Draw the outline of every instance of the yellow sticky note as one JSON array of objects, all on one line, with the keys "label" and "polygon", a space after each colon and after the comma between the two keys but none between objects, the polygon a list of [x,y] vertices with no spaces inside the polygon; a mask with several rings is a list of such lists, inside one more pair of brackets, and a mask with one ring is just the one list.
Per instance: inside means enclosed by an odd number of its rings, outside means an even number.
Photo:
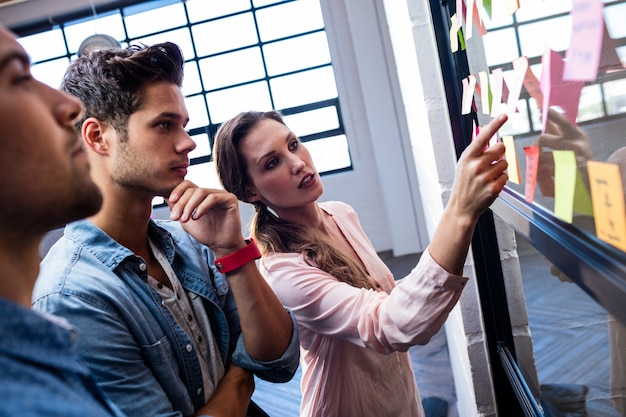
[{"label": "yellow sticky note", "polygon": [[597,237],[602,240],[626,252],[626,212],[624,200],[624,191],[619,166],[615,164],[606,163],[594,161],[589,161],[587,166],[589,175],[592,201],[595,215],[594,219]]},{"label": "yellow sticky note", "polygon": [[520,172],[518,163],[517,159],[513,136],[503,136],[502,140],[505,146],[505,158],[508,163],[508,167],[507,171],[508,175],[510,181],[516,184],[520,184]]},{"label": "yellow sticky note", "polygon": [[573,219],[573,212],[575,211],[582,214],[593,215],[593,210],[590,196],[586,188],[578,171],[574,152],[569,150],[554,150],[553,153],[555,169],[555,194],[554,211],[555,215],[565,221],[571,223]]}]

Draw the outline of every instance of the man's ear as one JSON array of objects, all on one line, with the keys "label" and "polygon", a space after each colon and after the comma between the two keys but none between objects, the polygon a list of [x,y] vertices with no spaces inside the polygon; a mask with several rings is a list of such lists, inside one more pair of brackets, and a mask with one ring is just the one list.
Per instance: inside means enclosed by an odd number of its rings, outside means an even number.
[{"label": "man's ear", "polygon": [[104,137],[103,133],[106,128],[105,124],[96,118],[94,117],[89,117],[83,122],[81,131],[83,140],[86,147],[99,154],[106,154],[109,148],[108,139]]}]

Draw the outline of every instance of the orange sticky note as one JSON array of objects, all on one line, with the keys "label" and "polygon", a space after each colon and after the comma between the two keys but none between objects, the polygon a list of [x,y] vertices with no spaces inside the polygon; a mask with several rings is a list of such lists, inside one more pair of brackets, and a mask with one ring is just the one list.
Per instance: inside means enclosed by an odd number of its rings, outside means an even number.
[{"label": "orange sticky note", "polygon": [[510,181],[516,184],[520,184],[520,172],[518,163],[517,159],[513,136],[503,136],[502,140],[505,146],[505,158],[508,163],[508,167],[507,171],[508,175]]},{"label": "orange sticky note", "polygon": [[539,154],[539,147],[535,145],[529,146],[523,148],[526,155],[525,198],[531,204],[534,200],[534,196],[536,184]]},{"label": "orange sticky note", "polygon": [[573,212],[575,211],[582,214],[593,215],[593,211],[591,199],[579,173],[577,167],[575,153],[570,150],[554,150],[553,153],[555,169],[555,191],[554,212],[556,216],[569,223],[573,221]]},{"label": "orange sticky note", "polygon": [[602,0],[573,0],[571,13],[572,19],[572,27],[570,41],[570,45],[566,53],[566,59],[563,76],[563,80],[574,81],[592,81],[596,79],[600,60],[604,28],[603,7]]},{"label": "orange sticky note", "polygon": [[591,192],[594,214],[594,219],[597,237],[602,240],[626,252],[626,212],[624,200],[624,191],[619,166],[615,164],[606,163],[594,161],[588,161],[587,166],[589,175]]}]

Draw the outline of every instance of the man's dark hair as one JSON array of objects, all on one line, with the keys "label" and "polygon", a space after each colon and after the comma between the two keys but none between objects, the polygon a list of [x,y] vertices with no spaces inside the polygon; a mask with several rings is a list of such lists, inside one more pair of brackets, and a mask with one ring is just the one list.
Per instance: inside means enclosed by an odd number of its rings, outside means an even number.
[{"label": "man's dark hair", "polygon": [[184,60],[180,48],[174,43],[166,42],[150,46],[134,45],[124,49],[107,49],[94,51],[73,61],[66,71],[60,89],[81,99],[85,107],[83,116],[78,123],[79,129],[86,118],[93,117],[110,124],[126,138],[128,118],[139,109],[142,103],[142,89],[148,84],[162,81],[182,86]]}]

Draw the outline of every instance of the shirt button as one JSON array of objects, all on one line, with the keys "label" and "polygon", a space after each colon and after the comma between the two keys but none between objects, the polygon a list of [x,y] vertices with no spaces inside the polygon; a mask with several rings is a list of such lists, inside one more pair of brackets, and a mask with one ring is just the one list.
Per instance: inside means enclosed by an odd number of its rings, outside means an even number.
[{"label": "shirt button", "polygon": [[202,388],[198,388],[197,391],[197,395],[201,395],[202,393]]},{"label": "shirt button", "polygon": [[190,352],[194,349],[193,348],[191,344],[189,344],[186,346],[186,350],[189,352]]},{"label": "shirt button", "polygon": [[145,263],[140,263],[139,265],[139,269],[142,271],[146,271],[147,267]]}]

